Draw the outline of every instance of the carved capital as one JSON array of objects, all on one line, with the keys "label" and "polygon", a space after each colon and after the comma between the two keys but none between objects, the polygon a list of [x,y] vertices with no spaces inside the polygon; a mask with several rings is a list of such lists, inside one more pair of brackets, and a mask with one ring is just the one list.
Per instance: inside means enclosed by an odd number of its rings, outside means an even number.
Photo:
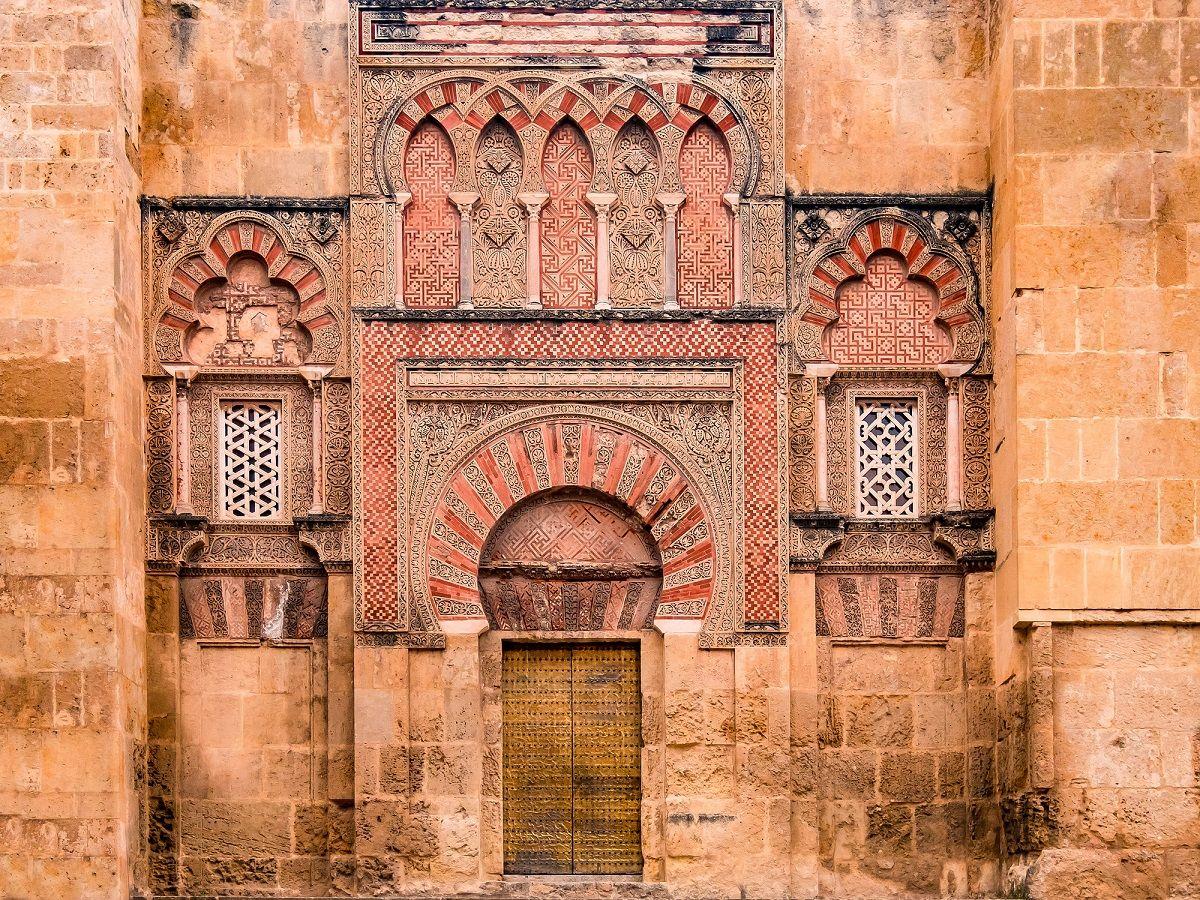
[{"label": "carved capital", "polygon": [[450,200],[455,206],[461,215],[465,218],[469,216],[475,203],[479,202],[480,194],[473,192],[450,192],[448,196]]},{"label": "carved capital", "polygon": [[686,195],[682,193],[659,193],[655,198],[668,218],[673,219],[677,216],[678,210],[686,200]]},{"label": "carved capital", "polygon": [[328,514],[321,514],[295,518],[300,543],[314,552],[327,571],[332,572],[348,572],[351,568],[351,543],[348,517]]},{"label": "carved capital", "polygon": [[616,193],[602,192],[586,192],[585,197],[592,205],[596,211],[598,217],[607,218],[612,204],[616,201],[617,197]]},{"label": "carved capital", "polygon": [[538,218],[542,207],[550,197],[545,193],[521,193],[517,195],[517,199],[525,208],[526,212],[530,218]]}]

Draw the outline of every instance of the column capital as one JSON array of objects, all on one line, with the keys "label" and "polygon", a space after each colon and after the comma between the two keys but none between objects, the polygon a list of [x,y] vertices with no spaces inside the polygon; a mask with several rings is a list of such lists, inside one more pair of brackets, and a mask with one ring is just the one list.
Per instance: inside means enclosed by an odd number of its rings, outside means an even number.
[{"label": "column capital", "polygon": [[592,192],[590,191],[585,194],[585,198],[595,209],[598,215],[607,215],[610,207],[617,199],[617,194],[609,192]]},{"label": "column capital", "polygon": [[480,195],[475,192],[450,192],[448,196],[450,200],[457,208],[461,215],[465,215],[469,214],[474,204],[479,201]]},{"label": "column capital", "polygon": [[172,378],[187,384],[196,377],[199,372],[199,366],[192,364],[184,364],[166,363],[162,366]]},{"label": "column capital", "polygon": [[675,192],[657,194],[655,198],[668,217],[674,218],[680,206],[682,206],[686,198],[686,194]]},{"label": "column capital", "polygon": [[528,215],[533,217],[539,214],[542,207],[550,197],[547,193],[537,192],[530,193],[520,193],[516,195],[516,199],[524,206]]},{"label": "column capital", "polygon": [[722,195],[722,199],[734,214],[737,214],[742,198],[739,192],[729,192]]},{"label": "column capital", "polygon": [[394,196],[394,201],[396,205],[398,214],[403,212],[412,199],[412,194],[408,192],[396,192]]},{"label": "column capital", "polygon": [[313,365],[302,365],[297,368],[299,372],[314,390],[318,389],[321,383],[330,373],[335,368],[331,365]]}]

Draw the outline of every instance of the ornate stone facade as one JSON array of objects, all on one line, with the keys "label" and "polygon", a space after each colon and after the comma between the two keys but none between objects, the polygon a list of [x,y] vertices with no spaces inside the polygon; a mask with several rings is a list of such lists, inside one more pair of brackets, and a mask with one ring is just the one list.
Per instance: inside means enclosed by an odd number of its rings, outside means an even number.
[{"label": "ornate stone facade", "polygon": [[349,3],[163,4],[87,0],[43,13],[35,2],[0,17],[4,216],[0,216],[0,607],[7,649],[0,671],[0,895],[19,897],[401,896],[854,897],[985,896],[1171,898],[1198,894],[1196,558],[1194,215],[1194,24],[1183,4],[848,4],[822,0],[577,0],[540,7],[503,0],[353,0]]}]

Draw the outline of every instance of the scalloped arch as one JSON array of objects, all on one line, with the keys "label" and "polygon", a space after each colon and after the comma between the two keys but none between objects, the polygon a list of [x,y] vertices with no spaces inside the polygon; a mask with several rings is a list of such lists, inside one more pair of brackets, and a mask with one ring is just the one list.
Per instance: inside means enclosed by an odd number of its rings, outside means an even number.
[{"label": "scalloped arch", "polygon": [[155,330],[152,346],[154,363],[181,362],[183,334],[198,319],[194,307],[197,292],[206,282],[227,277],[230,259],[251,253],[263,262],[271,279],[286,282],[300,298],[296,321],[312,334],[313,344],[310,360],[340,367],[343,363],[345,328],[338,307],[338,280],[319,258],[302,253],[290,242],[286,234],[264,215],[250,211],[236,211],[217,217],[206,230],[197,249],[179,250],[168,259],[156,291],[155,303],[149,319]]},{"label": "scalloped arch", "polygon": [[894,208],[864,212],[846,225],[842,232],[812,254],[800,275],[797,306],[793,311],[792,339],[794,350],[804,362],[824,361],[823,334],[838,319],[837,291],[846,281],[864,276],[868,259],[880,252],[894,252],[904,259],[910,278],[920,279],[933,286],[939,301],[935,319],[948,329],[953,344],[949,361],[973,365],[982,357],[986,333],[979,298],[978,279],[970,263],[959,250],[937,236],[931,225],[919,216]]}]

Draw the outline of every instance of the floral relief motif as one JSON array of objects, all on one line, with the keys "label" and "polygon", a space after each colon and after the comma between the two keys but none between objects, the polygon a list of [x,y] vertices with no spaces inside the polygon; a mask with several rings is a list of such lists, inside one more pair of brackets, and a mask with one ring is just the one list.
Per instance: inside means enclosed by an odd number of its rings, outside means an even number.
[{"label": "floral relief motif", "polygon": [[612,181],[617,198],[611,212],[611,259],[612,299],[620,305],[642,305],[661,299],[663,290],[662,269],[663,224],[661,210],[655,202],[661,179],[661,162],[657,143],[644,123],[634,118],[618,135],[613,153]]},{"label": "floral relief motif", "polygon": [[480,198],[473,214],[472,242],[474,271],[473,300],[496,305],[519,305],[526,296],[525,270],[527,253],[526,228],[523,210],[516,200],[523,178],[523,158],[519,140],[507,123],[498,118],[487,125],[481,134],[475,164],[476,185]]}]

